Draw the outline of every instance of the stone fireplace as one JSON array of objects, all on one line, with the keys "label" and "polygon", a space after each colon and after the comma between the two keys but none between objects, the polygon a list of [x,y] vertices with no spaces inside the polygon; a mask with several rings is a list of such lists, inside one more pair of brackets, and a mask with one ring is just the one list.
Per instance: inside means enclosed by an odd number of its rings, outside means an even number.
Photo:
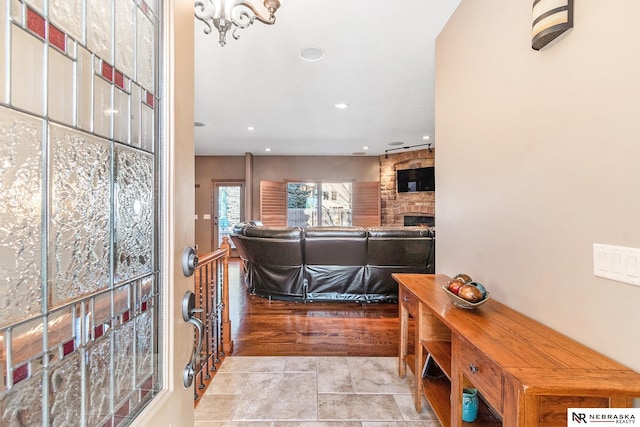
[{"label": "stone fireplace", "polygon": [[418,225],[435,226],[435,217],[427,215],[405,215],[403,220],[404,226],[414,226]]},{"label": "stone fireplace", "polygon": [[381,225],[405,226],[405,217],[422,217],[435,218],[435,192],[422,192],[400,193],[396,191],[396,170],[434,166],[435,150],[424,149],[380,156],[380,180],[381,202]]}]

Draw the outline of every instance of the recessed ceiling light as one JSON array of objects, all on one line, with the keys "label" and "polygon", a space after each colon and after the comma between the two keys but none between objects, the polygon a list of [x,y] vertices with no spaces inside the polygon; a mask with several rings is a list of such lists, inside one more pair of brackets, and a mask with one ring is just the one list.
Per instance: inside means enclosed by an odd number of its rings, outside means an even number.
[{"label": "recessed ceiling light", "polygon": [[247,126],[247,130],[250,131],[254,131],[255,129],[255,127],[253,126]]},{"label": "recessed ceiling light", "polygon": [[265,150],[263,151],[267,152],[271,152],[271,148],[265,148]]},{"label": "recessed ceiling light", "polygon": [[363,150],[367,150],[370,148],[367,146],[363,146],[362,148]]},{"label": "recessed ceiling light", "polygon": [[389,143],[389,145],[394,146],[399,146],[404,145],[404,142],[398,141],[394,142]]},{"label": "recessed ceiling light", "polygon": [[421,138],[424,140],[429,140],[432,138],[428,135],[426,135]]},{"label": "recessed ceiling light", "polygon": [[204,123],[200,122],[194,122],[194,126],[197,127],[204,127],[205,125]]},{"label": "recessed ceiling light", "polygon": [[304,61],[313,62],[321,60],[325,54],[323,50],[318,48],[312,47],[302,49],[299,53],[299,57]]},{"label": "recessed ceiling light", "polygon": [[335,106],[335,108],[340,109],[344,109],[348,108],[348,104],[344,103],[336,103]]}]

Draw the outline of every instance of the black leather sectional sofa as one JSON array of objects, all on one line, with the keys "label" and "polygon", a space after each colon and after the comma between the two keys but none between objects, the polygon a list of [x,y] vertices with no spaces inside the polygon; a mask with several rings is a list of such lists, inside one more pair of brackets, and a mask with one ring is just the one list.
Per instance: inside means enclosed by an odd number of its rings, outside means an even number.
[{"label": "black leather sectional sofa", "polygon": [[357,301],[362,302],[397,301],[397,283],[390,277],[394,272],[412,273],[435,273],[435,234],[433,228],[415,227],[309,227],[304,229],[297,227],[270,227],[247,224],[240,224],[235,227],[231,237],[243,262],[244,279],[251,292],[261,296],[290,300],[317,301]]}]

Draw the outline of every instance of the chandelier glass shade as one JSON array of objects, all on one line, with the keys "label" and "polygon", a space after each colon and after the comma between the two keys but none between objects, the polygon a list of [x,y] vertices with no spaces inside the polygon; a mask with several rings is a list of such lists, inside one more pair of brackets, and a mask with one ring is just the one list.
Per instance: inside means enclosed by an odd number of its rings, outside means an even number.
[{"label": "chandelier glass shade", "polygon": [[256,20],[265,24],[270,25],[274,24],[276,19],[275,13],[280,6],[280,0],[264,0],[263,4],[268,13],[268,17],[263,16],[250,1],[244,0],[195,0],[195,17],[207,25],[204,30],[205,34],[210,34],[216,28],[219,34],[219,42],[221,46],[225,46],[227,31],[233,27],[232,35],[234,39],[238,39],[237,30],[249,27]]}]

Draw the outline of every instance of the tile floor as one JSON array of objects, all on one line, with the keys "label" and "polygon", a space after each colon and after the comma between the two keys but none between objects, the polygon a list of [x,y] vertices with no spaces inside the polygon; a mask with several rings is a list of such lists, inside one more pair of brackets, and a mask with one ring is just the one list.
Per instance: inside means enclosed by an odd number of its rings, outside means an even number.
[{"label": "tile floor", "polygon": [[415,411],[410,386],[413,380],[409,371],[405,380],[397,376],[397,357],[239,357],[229,356],[223,363],[195,411],[195,427],[376,427],[441,427],[427,403],[423,401],[423,411],[419,414]]}]

